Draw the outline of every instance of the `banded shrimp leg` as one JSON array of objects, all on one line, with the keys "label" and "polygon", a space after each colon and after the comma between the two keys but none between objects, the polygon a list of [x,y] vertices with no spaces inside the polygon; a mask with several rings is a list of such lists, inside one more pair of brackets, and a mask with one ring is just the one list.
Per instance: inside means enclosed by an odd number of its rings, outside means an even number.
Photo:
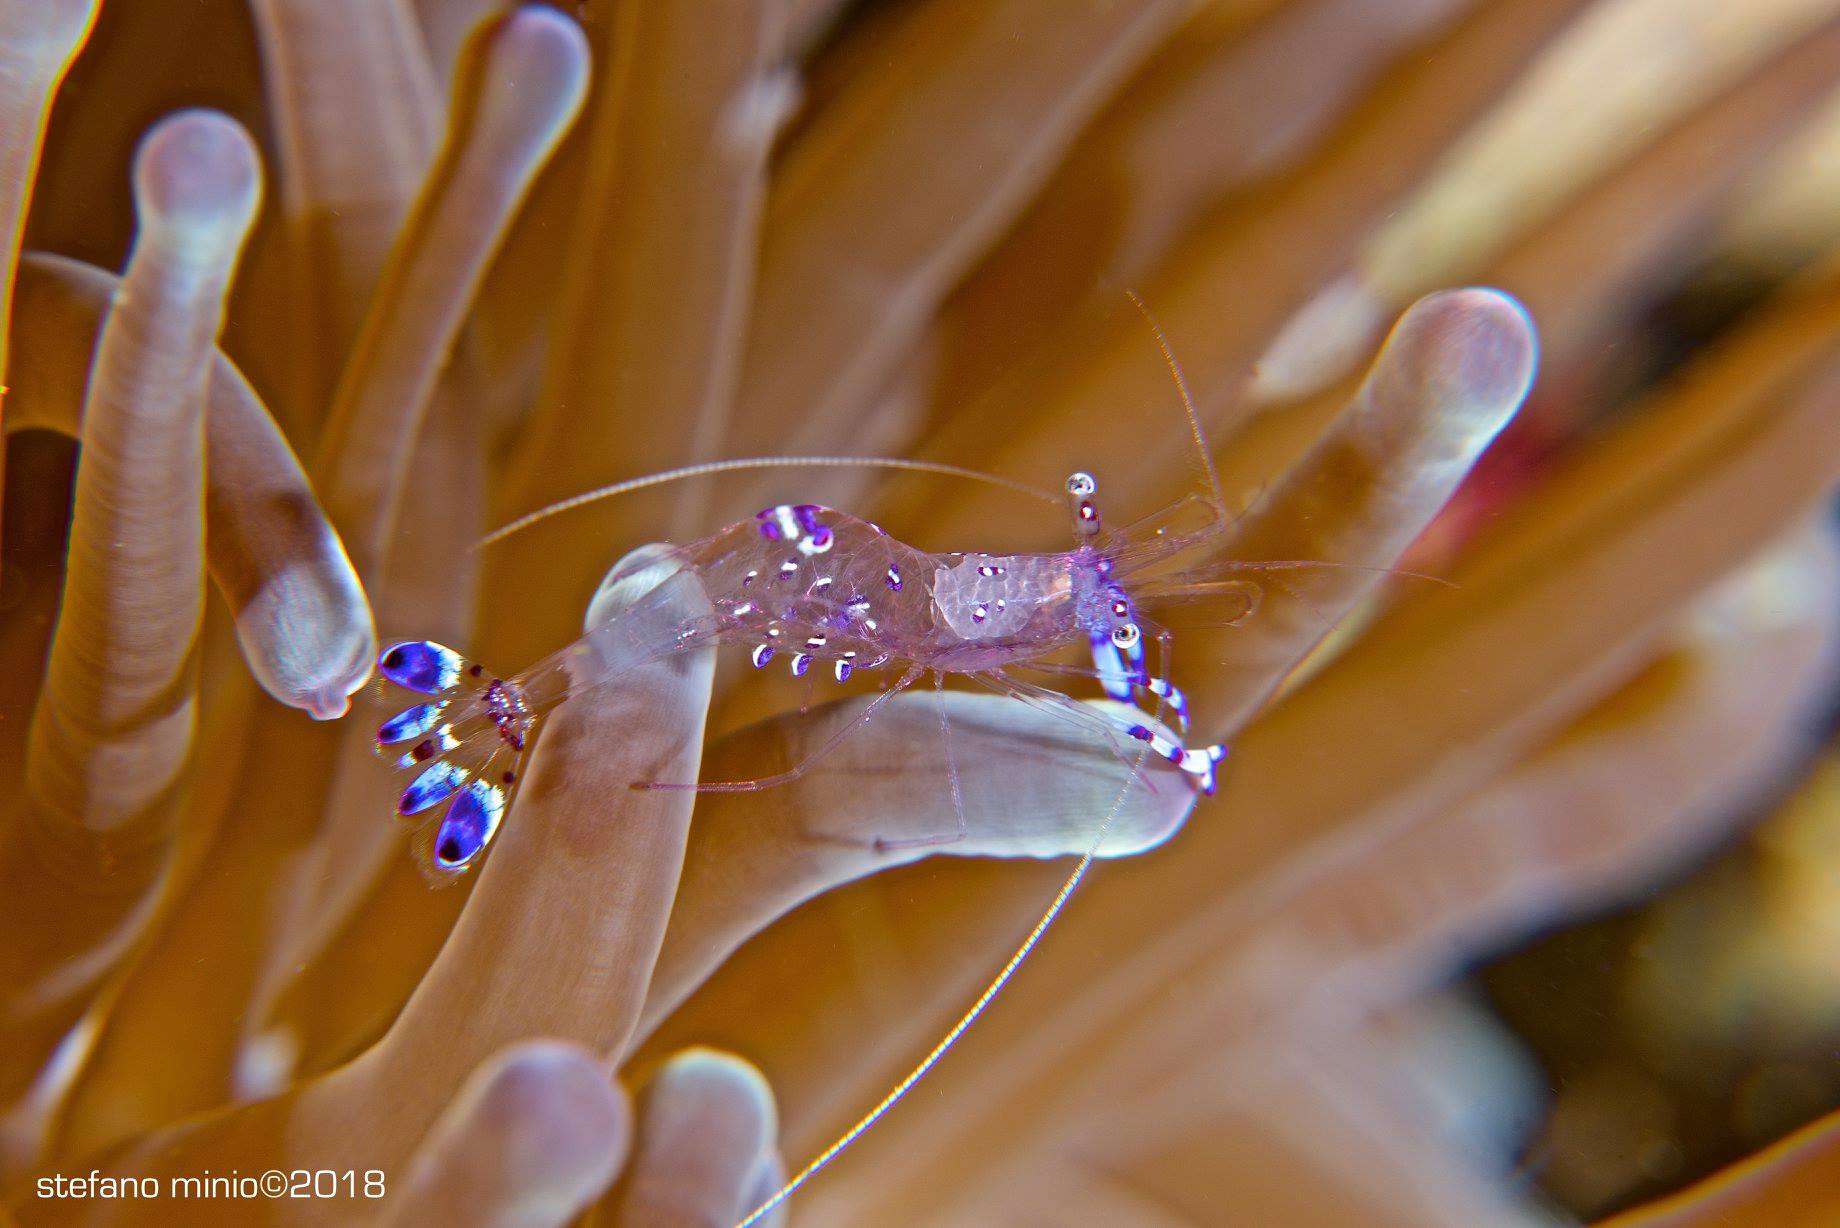
[{"label": "banded shrimp leg", "polygon": [[[1130,681],[1133,695],[1140,690],[1165,703],[1175,718],[1178,732],[1187,733],[1189,725],[1189,712],[1186,694],[1176,685],[1159,677],[1138,677]],[[1011,668],[1061,677],[1078,678],[1095,681],[1103,681],[1103,674],[1098,669],[1050,662],[1024,663]]]},{"label": "banded shrimp leg", "polygon": [[[1134,721],[1016,676],[1012,669],[1040,669],[1036,663],[1017,667],[998,667],[973,676],[994,690],[1089,727],[1105,731],[1117,757],[1132,765],[1139,759],[1119,736],[1141,744],[1153,755],[1189,775],[1205,795],[1215,791],[1215,768],[1227,755],[1224,743],[1191,748],[1181,739],[1187,728],[1186,717],[1178,716],[1180,728],[1177,738],[1171,738],[1144,721]],[[1171,691],[1180,700],[1181,692],[1167,681],[1166,669],[1162,676],[1146,679],[1142,688],[1158,698],[1155,712],[1138,709],[1148,720],[1161,724],[1165,704],[1176,710],[1166,697]],[[1075,676],[1094,676],[1068,665],[1044,671]],[[1146,787],[1154,789],[1154,782],[1138,768]]]}]

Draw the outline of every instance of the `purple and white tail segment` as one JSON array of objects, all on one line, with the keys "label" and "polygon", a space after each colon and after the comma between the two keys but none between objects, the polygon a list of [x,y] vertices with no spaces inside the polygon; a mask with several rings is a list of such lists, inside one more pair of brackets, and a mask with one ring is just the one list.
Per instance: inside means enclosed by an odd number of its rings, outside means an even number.
[{"label": "purple and white tail segment", "polygon": [[[428,862],[438,876],[455,876],[470,868],[493,838],[508,806],[535,717],[515,684],[493,677],[451,649],[431,641],[407,641],[387,645],[378,656],[378,671],[385,679],[409,691],[432,697],[398,713],[380,725],[375,740],[380,752],[407,745],[395,761],[400,768],[420,770],[398,798],[396,814],[426,827],[417,817],[446,804],[430,837]],[[477,736],[489,729],[494,737]]]}]

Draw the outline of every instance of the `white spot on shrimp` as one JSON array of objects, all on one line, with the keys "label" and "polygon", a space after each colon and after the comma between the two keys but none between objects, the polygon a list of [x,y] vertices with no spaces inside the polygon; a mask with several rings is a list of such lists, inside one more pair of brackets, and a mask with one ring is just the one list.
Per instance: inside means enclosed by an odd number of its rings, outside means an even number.
[{"label": "white spot on shrimp", "polygon": [[794,655],[791,661],[791,672],[796,677],[803,677],[809,669],[812,658],[809,654],[801,652]]},{"label": "white spot on shrimp", "polygon": [[753,666],[758,669],[763,667],[774,657],[774,650],[772,646],[767,644],[759,644],[753,650],[751,656]]},{"label": "white spot on shrimp", "polygon": [[888,568],[885,578],[886,585],[892,591],[901,591],[903,581],[897,565],[892,565]]},{"label": "white spot on shrimp", "polygon": [[794,573],[798,570],[799,564],[796,559],[788,559],[782,563],[779,570],[782,576],[788,576]]},{"label": "white spot on shrimp", "polygon": [[846,682],[851,675],[853,666],[850,661],[841,659],[835,662],[834,671],[835,680],[839,683]]}]

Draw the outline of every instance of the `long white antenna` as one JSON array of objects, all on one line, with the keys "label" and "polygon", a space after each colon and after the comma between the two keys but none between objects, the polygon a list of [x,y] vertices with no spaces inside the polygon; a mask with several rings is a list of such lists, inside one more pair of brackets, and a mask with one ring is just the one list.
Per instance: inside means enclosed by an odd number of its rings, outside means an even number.
[{"label": "long white antenna", "polygon": [[870,1129],[925,1077],[957,1041],[978,1020],[1037,946],[1085,877],[1148,756],[1140,750],[1132,774],[1115,799],[1099,831],[1034,927],[992,980],[942,1039],[886,1096],[772,1196],[739,1222],[735,1228],[752,1228]]},{"label": "long white antenna", "polygon": [[943,462],[874,457],[822,456],[771,456],[706,462],[625,480],[578,494],[538,509],[487,534],[474,545],[475,550],[485,548],[550,517],[608,498],[680,480],[739,470],[854,467],[890,469],[938,474],[982,482],[1039,498],[1058,507],[1063,503],[1061,497],[1023,482]]},{"label": "long white antenna", "polygon": [[1198,411],[1185,375],[1162,325],[1135,291],[1127,289],[1125,293],[1149,326],[1180,394],[1188,420],[1192,436],[1216,505],[1224,511],[1226,504],[1217,467],[1206,441]]}]

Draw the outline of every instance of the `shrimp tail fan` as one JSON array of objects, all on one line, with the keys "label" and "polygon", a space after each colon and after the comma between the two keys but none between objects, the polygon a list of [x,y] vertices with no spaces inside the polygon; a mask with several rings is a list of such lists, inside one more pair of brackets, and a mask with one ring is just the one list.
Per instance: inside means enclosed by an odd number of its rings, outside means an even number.
[{"label": "shrimp tail fan", "polygon": [[389,682],[418,696],[420,700],[382,722],[374,735],[377,751],[414,775],[397,800],[396,814],[417,829],[417,862],[434,883],[454,882],[476,864],[496,833],[518,779],[536,715],[517,686],[433,640],[388,643],[379,654],[377,672]]}]

